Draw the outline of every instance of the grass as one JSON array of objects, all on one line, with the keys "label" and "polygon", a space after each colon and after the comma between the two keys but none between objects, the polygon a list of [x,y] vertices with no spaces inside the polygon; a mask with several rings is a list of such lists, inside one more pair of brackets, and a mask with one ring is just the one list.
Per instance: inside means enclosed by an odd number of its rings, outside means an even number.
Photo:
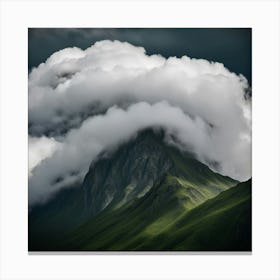
[{"label": "grass", "polygon": [[[237,251],[251,251],[251,182],[248,181],[223,192],[216,197],[205,202],[191,210],[184,209],[180,200],[177,192],[170,192],[168,197],[163,202],[161,199],[161,205],[157,205],[155,197],[161,195],[154,190],[153,194],[147,195],[140,199],[115,211],[105,212],[95,218],[72,233],[64,244],[64,249],[69,250],[141,250],[157,251],[158,250],[174,250],[195,251],[199,250],[208,251],[222,251],[226,250]],[[164,190],[165,195],[168,185],[164,181],[160,187]],[[154,202],[151,203],[151,198]]]}]

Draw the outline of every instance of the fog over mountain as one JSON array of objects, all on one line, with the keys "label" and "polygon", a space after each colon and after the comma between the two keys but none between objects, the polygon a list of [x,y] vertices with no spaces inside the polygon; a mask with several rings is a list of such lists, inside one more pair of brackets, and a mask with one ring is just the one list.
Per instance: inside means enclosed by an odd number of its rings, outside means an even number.
[{"label": "fog over mountain", "polygon": [[159,54],[147,55],[144,48],[124,42],[106,40],[97,42],[85,51],[76,47],[64,49],[55,53],[29,73],[29,204],[45,201],[62,188],[76,184],[82,180],[92,161],[97,158],[102,151],[111,151],[126,141],[136,136],[138,132],[146,128],[162,128],[166,133],[165,141],[182,149],[191,151],[200,161],[208,165],[213,170],[243,182],[251,177],[251,99],[245,96],[248,86],[246,78],[231,72],[220,63],[199,59],[194,59],[187,56],[165,58]]}]

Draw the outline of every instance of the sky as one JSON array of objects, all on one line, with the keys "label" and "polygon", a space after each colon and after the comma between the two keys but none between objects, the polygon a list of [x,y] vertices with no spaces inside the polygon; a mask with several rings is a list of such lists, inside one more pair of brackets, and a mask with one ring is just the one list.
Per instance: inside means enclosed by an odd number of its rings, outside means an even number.
[{"label": "sky", "polygon": [[132,44],[144,47],[148,54],[160,54],[166,57],[175,56],[180,57],[184,55],[194,58],[201,58],[222,63],[233,72],[243,74],[251,85],[251,66],[252,62],[251,55],[251,28],[167,28],[128,28],[104,29],[100,28],[96,29],[84,28],[30,28],[28,34],[28,65],[29,69],[37,66],[44,61],[54,52],[67,47],[71,47],[75,46],[83,49],[87,48],[97,41],[109,39],[114,40],[126,41]]},{"label": "sky", "polygon": [[[29,74],[28,78],[29,98],[29,205],[45,202],[63,188],[81,184],[90,164],[97,159],[102,152],[113,150],[133,137],[140,131],[147,128],[162,127],[166,134],[165,143],[175,145],[180,149],[191,151],[197,159],[206,164],[213,170],[241,181],[251,178],[251,96],[246,95],[250,84],[245,73],[251,73],[251,68],[245,63],[251,59],[250,45],[251,35],[249,29],[132,29],[29,29]],[[174,143],[171,136],[176,136],[179,142]]]}]

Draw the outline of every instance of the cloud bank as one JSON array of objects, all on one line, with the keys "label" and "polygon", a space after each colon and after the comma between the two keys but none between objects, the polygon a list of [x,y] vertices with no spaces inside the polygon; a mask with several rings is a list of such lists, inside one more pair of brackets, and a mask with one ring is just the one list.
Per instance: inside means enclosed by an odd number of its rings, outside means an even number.
[{"label": "cloud bank", "polygon": [[[55,53],[31,72],[29,76],[29,137],[46,140],[40,142],[41,149],[49,152],[39,154],[38,159],[31,162],[32,172],[29,181],[29,203],[33,204],[46,200],[61,188],[76,184],[81,181],[91,162],[104,150],[112,149],[134,136],[138,131],[148,127],[162,127],[168,135],[174,135],[181,141],[180,149],[190,149],[195,153],[196,157],[216,171],[239,180],[245,180],[251,177],[251,100],[244,97],[248,85],[245,77],[232,73],[221,64],[201,59],[192,59],[186,56],[180,58],[172,57],[167,59],[159,55],[148,56],[143,48],[116,41],[100,41],[84,51],[78,48],[68,48]],[[31,140],[30,149],[34,145]],[[213,166],[212,162],[219,163]]]}]

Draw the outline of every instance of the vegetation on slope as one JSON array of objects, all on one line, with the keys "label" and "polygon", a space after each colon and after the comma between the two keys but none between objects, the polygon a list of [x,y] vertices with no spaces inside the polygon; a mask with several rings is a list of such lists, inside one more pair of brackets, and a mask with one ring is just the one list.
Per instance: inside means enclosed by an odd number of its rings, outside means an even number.
[{"label": "vegetation on slope", "polygon": [[217,196],[190,210],[185,206],[188,199],[180,185],[174,184],[173,180],[167,177],[144,197],[113,211],[104,212],[72,233],[64,244],[60,244],[64,250],[129,250],[155,251],[160,250],[209,251],[251,251],[251,181],[239,184],[237,186],[223,192]]}]

